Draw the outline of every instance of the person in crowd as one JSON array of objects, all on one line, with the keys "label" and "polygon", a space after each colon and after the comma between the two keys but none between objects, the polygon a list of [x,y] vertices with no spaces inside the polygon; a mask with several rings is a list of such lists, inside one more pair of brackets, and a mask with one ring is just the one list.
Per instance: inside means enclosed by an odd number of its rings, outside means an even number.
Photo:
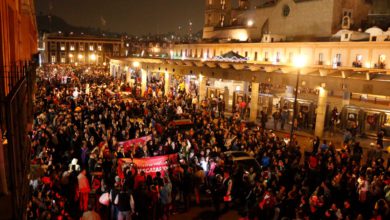
[{"label": "person in crowd", "polygon": [[[190,210],[193,204],[202,204],[207,199],[211,199],[217,218],[222,214],[221,205],[238,211],[241,216],[250,219],[389,219],[390,185],[390,170],[384,154],[381,149],[384,144],[380,141],[367,152],[368,147],[356,140],[357,126],[349,130],[341,146],[317,137],[308,144],[293,136],[291,144],[282,136],[261,126],[248,127],[241,120],[245,113],[246,103],[237,103],[237,114],[216,114],[209,110],[211,106],[220,110],[220,101],[201,100],[199,107],[195,83],[186,90],[178,91],[178,82],[173,82],[168,94],[163,94],[164,83],[156,79],[148,81],[148,93],[141,94],[139,77],[130,85],[106,73],[104,68],[92,67],[74,66],[62,65],[47,65],[38,70],[38,76],[33,129],[29,136],[31,140],[31,161],[32,167],[27,215],[28,219],[83,219],[83,215],[114,219],[166,219],[176,212]],[[158,173],[138,166],[136,160],[147,160],[155,156],[165,156],[169,154],[177,162],[167,161],[165,170]],[[245,152],[256,158],[260,165],[248,167],[225,156],[225,151],[234,150]],[[91,207],[95,207],[95,194],[109,193],[109,205],[105,210],[98,207],[93,212]],[[190,129],[167,126],[175,119],[189,119],[192,124]],[[283,106],[280,113],[280,127],[282,131],[288,119],[288,108]],[[149,136],[147,141],[124,146],[124,142]],[[135,163],[120,165],[124,158]],[[309,149],[301,160],[302,149]],[[95,177],[100,176],[100,191]]]},{"label": "person in crowd", "polygon": [[88,206],[88,202],[89,194],[91,190],[90,186],[89,181],[86,175],[86,169],[83,169],[77,177],[78,181],[78,190],[80,206],[80,210],[83,211],[87,211]]},{"label": "person in crowd", "polygon": [[88,211],[85,211],[82,216],[81,219],[84,220],[101,220],[101,218],[99,214],[93,209],[92,205],[88,205]]},{"label": "person in crowd", "polygon": [[274,126],[274,130],[277,130],[277,126],[279,122],[279,121],[281,118],[281,114],[279,110],[277,110],[272,114]]},{"label": "person in crowd", "polygon": [[131,220],[131,217],[135,209],[134,201],[132,193],[128,191],[126,186],[122,186],[122,188],[115,198],[114,203],[117,206],[118,210],[117,216],[117,220]]}]

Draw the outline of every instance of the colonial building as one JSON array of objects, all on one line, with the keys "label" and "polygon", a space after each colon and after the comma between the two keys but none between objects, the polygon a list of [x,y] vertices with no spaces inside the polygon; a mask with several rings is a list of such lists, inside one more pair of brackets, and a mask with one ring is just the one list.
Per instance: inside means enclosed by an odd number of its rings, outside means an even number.
[{"label": "colonial building", "polygon": [[37,51],[37,27],[35,17],[34,0],[1,0],[0,5],[0,115],[0,219],[26,219],[25,213],[27,198],[29,192],[27,176],[29,172],[30,153],[30,146],[27,136],[27,132],[31,129],[33,97],[34,91],[34,77],[35,73],[34,66],[31,62],[33,56]]},{"label": "colonial building", "polygon": [[[173,56],[168,59],[127,58],[110,60],[110,71],[113,76],[122,76],[126,75],[126,79],[130,79],[134,69],[141,69],[142,91],[146,90],[147,83],[146,79],[156,75],[165,80],[165,90],[168,91],[172,76],[184,76],[186,82],[194,78],[199,86],[199,100],[211,97],[222,97],[227,104],[226,109],[232,109],[237,104],[237,100],[242,99],[250,100],[250,120],[256,120],[259,111],[263,111],[270,114],[277,109],[277,105],[287,105],[292,116],[292,102],[294,88],[298,85],[299,95],[299,111],[303,111],[310,118],[310,124],[315,124],[315,135],[322,136],[324,130],[329,124],[327,118],[331,109],[335,107],[342,110],[343,128],[347,127],[353,122],[346,117],[349,115],[354,116],[362,134],[376,134],[377,129],[381,126],[385,126],[390,132],[390,92],[384,88],[389,87],[389,73],[390,42],[288,42],[266,43],[221,43],[185,44],[175,45],[173,49]],[[294,65],[295,59],[303,57],[305,65],[300,70],[300,78],[296,79],[297,75],[297,69]],[[225,58],[227,54],[234,55],[230,58]]]},{"label": "colonial building", "polygon": [[125,41],[125,56],[147,57],[158,57],[162,58],[170,56],[174,44],[171,42],[164,41],[160,40],[148,41],[142,41],[130,39]]},{"label": "colonial building", "polygon": [[122,38],[118,38],[99,36],[92,36],[81,34],[57,32],[59,33],[54,33],[44,34],[43,39],[44,50],[43,61],[45,63],[75,64],[104,64],[109,57],[114,57],[124,55],[124,42]]},{"label": "colonial building", "polygon": [[[205,14],[205,23],[203,31],[203,38],[206,40],[211,40],[254,41],[260,41],[266,35],[276,35],[269,38],[275,41],[292,41],[329,39],[332,35],[342,28],[342,22],[343,18],[347,17],[349,23],[349,27],[356,30],[362,27],[366,24],[368,15],[373,9],[372,1],[362,0],[276,0],[254,1],[257,5],[250,5],[250,0],[236,0],[237,4],[232,4],[232,0],[205,0],[206,7]],[[264,39],[262,41],[271,41]]]}]

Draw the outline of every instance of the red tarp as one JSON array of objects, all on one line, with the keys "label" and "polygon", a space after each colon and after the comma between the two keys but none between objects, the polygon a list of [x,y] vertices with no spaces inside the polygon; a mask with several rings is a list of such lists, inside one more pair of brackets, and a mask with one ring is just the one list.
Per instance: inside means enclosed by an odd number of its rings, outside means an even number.
[{"label": "red tarp", "polygon": [[153,177],[155,176],[156,172],[160,172],[163,176],[165,172],[163,172],[168,170],[168,166],[173,167],[178,165],[178,163],[177,154],[170,154],[168,155],[160,156],[144,158],[133,158],[135,159],[127,158],[122,158],[118,159],[118,166],[117,168],[118,176],[123,179],[124,177],[123,168],[127,166],[130,167],[130,164],[135,164],[139,173],[142,171],[144,171],[146,175],[150,175]]},{"label": "red tarp", "polygon": [[125,152],[131,151],[132,150],[131,147],[133,145],[136,147],[138,147],[139,144],[143,145],[148,141],[152,139],[152,136],[150,135],[139,138],[133,139],[121,142],[118,143],[119,146],[123,146]]}]

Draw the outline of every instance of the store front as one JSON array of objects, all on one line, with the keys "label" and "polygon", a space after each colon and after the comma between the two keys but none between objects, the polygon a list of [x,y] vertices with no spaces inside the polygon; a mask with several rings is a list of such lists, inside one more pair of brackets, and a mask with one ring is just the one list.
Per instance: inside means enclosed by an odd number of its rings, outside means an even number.
[{"label": "store front", "polygon": [[348,129],[356,126],[360,135],[376,136],[377,133],[382,127],[385,131],[385,136],[390,137],[390,111],[377,109],[360,107],[354,106],[345,106],[342,111],[341,117],[342,129]]},{"label": "store front", "polygon": [[[311,100],[297,99],[297,116],[298,122],[300,127],[307,129],[313,128],[315,127],[316,113],[316,102],[313,100]],[[282,108],[286,107],[288,111],[288,124],[292,124],[293,113],[294,111],[294,98],[288,98],[282,97],[280,100],[280,104],[281,108]],[[327,118],[329,118],[327,113],[327,116],[325,120],[325,126],[326,128],[329,124]],[[329,105],[327,105],[327,112],[329,112]]]}]

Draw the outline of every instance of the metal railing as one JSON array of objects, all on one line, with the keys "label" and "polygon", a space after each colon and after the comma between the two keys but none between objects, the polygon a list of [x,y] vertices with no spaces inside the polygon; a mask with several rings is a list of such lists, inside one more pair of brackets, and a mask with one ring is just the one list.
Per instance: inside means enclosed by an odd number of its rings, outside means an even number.
[{"label": "metal railing", "polygon": [[12,65],[6,66],[0,66],[0,99],[2,99],[7,96],[18,83],[21,80],[26,77],[26,73],[27,69],[30,65],[28,62],[24,61],[16,61],[18,62],[14,62]]},{"label": "metal railing", "polygon": [[7,145],[6,148],[7,150],[5,158],[8,190],[11,192],[13,205],[12,215],[14,219],[23,219],[25,212],[28,199],[28,182],[27,175],[29,172],[30,143],[27,137],[27,124],[32,123],[33,103],[33,96],[34,92],[36,68],[30,63],[24,62],[20,62],[16,64],[8,67],[2,66],[0,74],[1,89],[0,104],[0,122],[1,130],[6,132]]}]

